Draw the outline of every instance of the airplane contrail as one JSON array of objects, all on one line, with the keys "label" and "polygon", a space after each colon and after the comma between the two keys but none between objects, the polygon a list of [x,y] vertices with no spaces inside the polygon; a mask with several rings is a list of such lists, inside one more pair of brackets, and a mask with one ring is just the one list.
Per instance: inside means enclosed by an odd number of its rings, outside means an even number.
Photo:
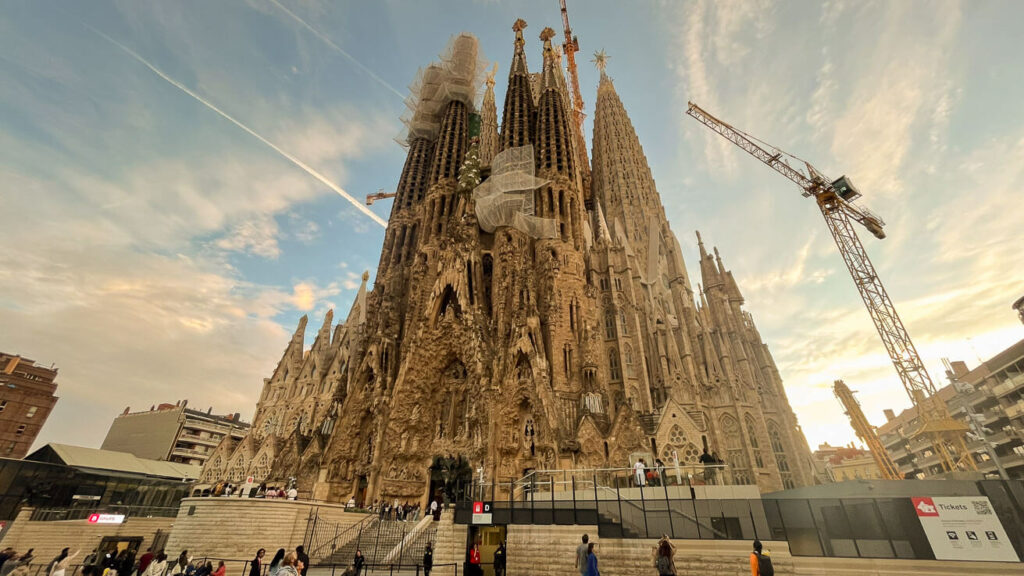
[{"label": "airplane contrail", "polygon": [[320,32],[293,12],[276,0],[268,0],[273,4],[283,11],[321,40],[350,61],[372,78],[402,99],[406,98],[403,94],[356,59],[350,54],[335,43],[328,37]]},{"label": "airplane contrail", "polygon": [[260,141],[337,193],[370,218],[383,227],[387,228],[387,222],[369,209],[339,186],[334,183],[311,167],[264,137],[171,77],[150,63],[141,56],[121,43],[88,24],[82,23],[86,27],[126,53],[166,81],[182,91]]}]

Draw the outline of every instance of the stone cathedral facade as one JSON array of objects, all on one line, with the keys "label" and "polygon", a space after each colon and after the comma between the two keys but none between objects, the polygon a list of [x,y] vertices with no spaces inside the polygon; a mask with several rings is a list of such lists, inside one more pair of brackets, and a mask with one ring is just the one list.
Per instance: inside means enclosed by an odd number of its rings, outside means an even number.
[{"label": "stone cathedral facade", "polygon": [[[435,457],[459,454],[489,480],[509,481],[533,469],[629,467],[631,454],[657,455],[671,467],[674,453],[682,464],[695,464],[704,446],[720,455],[738,478],[768,491],[813,483],[808,446],[787,399],[778,370],[755,325],[736,282],[716,250],[708,252],[700,238],[699,284],[692,283],[676,238],[669,225],[639,139],[612,81],[602,69],[595,108],[591,166],[581,166],[570,100],[550,28],[541,33],[541,73],[528,71],[523,22],[518,20],[500,122],[491,77],[481,83],[471,74],[445,76],[460,57],[475,59],[476,39],[464,34],[453,41],[464,53],[425,70],[406,143],[408,147],[372,291],[367,289],[367,274],[345,322],[334,325],[330,311],[309,350],[303,342],[307,319],[303,316],[275,371],[264,382],[251,432],[243,441],[224,441],[208,461],[202,480],[282,484],[294,477],[302,495],[332,501],[426,500],[431,492],[429,467]],[[481,192],[467,186],[502,179],[496,163],[508,151],[531,151],[532,188],[499,197],[533,205],[512,215],[508,225],[485,226]],[[477,110],[475,90],[487,86]],[[469,77],[476,86],[457,89]]]}]

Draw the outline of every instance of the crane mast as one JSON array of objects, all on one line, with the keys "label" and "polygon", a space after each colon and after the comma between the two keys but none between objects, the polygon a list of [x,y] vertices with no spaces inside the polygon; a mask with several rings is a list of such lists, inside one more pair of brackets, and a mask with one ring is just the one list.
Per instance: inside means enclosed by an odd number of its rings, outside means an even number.
[{"label": "crane mast", "polygon": [[835,380],[834,385],[834,393],[841,403],[857,436],[867,445],[884,479],[894,480],[903,478],[898,468],[882,444],[873,427],[865,417],[859,403],[847,385],[841,380]]},{"label": "crane mast", "polygon": [[831,181],[809,163],[805,162],[807,174],[789,164],[785,157],[795,158],[778,149],[767,150],[746,134],[690,102],[686,113],[795,183],[802,189],[804,197],[814,197],[880,337],[908,395],[917,409],[919,426],[913,435],[928,437],[944,470],[951,471],[961,468],[976,470],[976,465],[963,437],[968,427],[952,418],[945,403],[941,398],[891,300],[853,227],[853,222],[859,223],[880,239],[885,237],[882,220],[865,208],[852,202],[860,195],[846,177]]},{"label": "crane mast", "polygon": [[575,145],[583,179],[585,199],[589,208],[590,198],[590,163],[588,157],[584,129],[584,103],[580,87],[575,57],[575,53],[579,51],[578,39],[572,32],[569,22],[566,4],[566,0],[559,0],[565,39],[563,46],[563,51],[566,56],[567,65],[572,89],[572,100],[573,114],[576,126]]}]

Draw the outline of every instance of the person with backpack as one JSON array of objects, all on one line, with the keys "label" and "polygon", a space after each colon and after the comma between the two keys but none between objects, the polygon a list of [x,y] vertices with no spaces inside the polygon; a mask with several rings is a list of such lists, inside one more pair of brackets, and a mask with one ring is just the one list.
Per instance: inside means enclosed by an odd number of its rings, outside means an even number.
[{"label": "person with backpack", "polygon": [[762,543],[756,539],[753,543],[753,551],[750,557],[751,576],[774,576],[774,571],[770,556],[770,552],[762,552],[763,548]]}]

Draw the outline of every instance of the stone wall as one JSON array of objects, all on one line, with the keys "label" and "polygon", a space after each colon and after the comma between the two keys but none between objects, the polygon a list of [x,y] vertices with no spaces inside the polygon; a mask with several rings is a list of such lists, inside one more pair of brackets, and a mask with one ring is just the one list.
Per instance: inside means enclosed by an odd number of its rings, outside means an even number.
[{"label": "stone wall", "polygon": [[[293,549],[302,544],[311,513],[317,513],[322,521],[339,524],[341,530],[364,519],[366,514],[345,512],[341,505],[271,499],[189,498],[183,501],[166,547],[169,556],[176,556],[183,548],[198,556],[244,560],[251,559],[259,548],[268,549],[268,559],[277,548]],[[311,550],[311,559],[316,560],[315,551]]]},{"label": "stone wall", "polygon": [[129,518],[122,524],[117,525],[105,524],[89,524],[86,519],[58,521],[29,521],[33,509],[25,506],[19,513],[0,541],[0,547],[11,547],[22,553],[34,547],[33,555],[37,558],[35,563],[48,562],[59,553],[62,548],[69,547],[72,553],[78,550],[82,551],[75,562],[80,562],[96,547],[104,537],[115,536],[126,538],[143,537],[142,549],[148,548],[158,530],[167,533],[172,528],[173,518]]}]

